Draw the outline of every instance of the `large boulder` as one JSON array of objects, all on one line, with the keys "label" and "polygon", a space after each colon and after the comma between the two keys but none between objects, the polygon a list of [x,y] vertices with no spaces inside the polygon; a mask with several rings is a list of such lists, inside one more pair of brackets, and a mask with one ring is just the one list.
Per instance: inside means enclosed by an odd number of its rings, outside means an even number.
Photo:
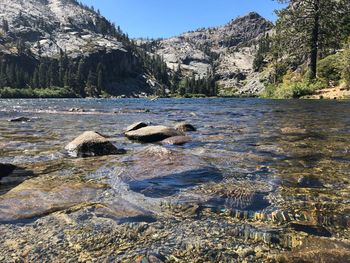
[{"label": "large boulder", "polygon": [[146,123],[142,122],[139,122],[135,123],[129,126],[125,129],[125,132],[128,132],[137,130],[148,126]]},{"label": "large boulder", "polygon": [[125,133],[125,135],[128,139],[132,140],[136,140],[142,142],[147,142],[149,143],[154,142],[158,142],[170,137],[179,136],[184,136],[183,132],[178,131],[173,128],[171,128],[164,126],[149,126],[140,129],[128,132]]},{"label": "large boulder", "polygon": [[75,157],[87,157],[98,156],[109,155],[122,154],[126,151],[122,149],[117,149],[111,142],[101,135],[93,131],[87,131],[82,134],[68,144],[65,148],[69,153],[71,155]]},{"label": "large boulder", "polygon": [[177,130],[183,132],[189,132],[198,130],[191,124],[187,123],[180,123],[176,125],[175,128]]}]

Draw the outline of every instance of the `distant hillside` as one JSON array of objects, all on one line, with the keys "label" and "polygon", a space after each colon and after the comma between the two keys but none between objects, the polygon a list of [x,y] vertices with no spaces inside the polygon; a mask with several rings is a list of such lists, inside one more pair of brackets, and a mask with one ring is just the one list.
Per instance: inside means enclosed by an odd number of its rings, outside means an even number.
[{"label": "distant hillside", "polygon": [[179,36],[168,39],[143,43],[143,46],[149,51],[162,56],[171,70],[175,71],[180,67],[183,74],[191,76],[193,73],[199,77],[204,77],[212,74],[221,87],[222,93],[253,94],[261,92],[264,87],[259,81],[258,74],[253,72],[253,62],[256,52],[256,46],[259,40],[273,27],[272,23],[268,21],[256,13],[253,12],[233,20],[223,26],[212,28],[205,28],[185,33]]},{"label": "distant hillside", "polygon": [[156,41],[131,41],[123,31],[101,15],[99,11],[72,0],[2,0],[0,7],[0,93],[1,97],[41,97],[70,96],[89,97],[119,95],[135,96],[156,95],[193,95],[214,96],[218,94],[227,95],[252,95],[260,93],[264,88],[259,79],[259,75],[253,71],[253,61],[257,51],[257,43],[272,28],[272,24],[256,13],[251,13],[233,20],[224,26],[197,30],[185,33],[177,37]]},{"label": "distant hillside", "polygon": [[156,83],[167,85],[167,73],[160,58],[147,56],[144,51],[137,48],[120,29],[116,27],[96,11],[73,0],[2,0],[0,7],[0,25],[2,24],[0,32],[0,42],[1,70],[0,87],[14,87],[20,89],[27,87],[36,88],[59,87],[66,87],[74,94],[78,96],[96,96],[106,93],[117,95],[123,94],[134,95],[144,92],[151,94],[158,88]]}]

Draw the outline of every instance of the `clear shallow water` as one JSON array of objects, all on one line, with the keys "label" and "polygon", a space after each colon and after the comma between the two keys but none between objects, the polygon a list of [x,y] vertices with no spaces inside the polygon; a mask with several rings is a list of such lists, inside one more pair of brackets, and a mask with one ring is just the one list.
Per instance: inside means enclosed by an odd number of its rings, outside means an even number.
[{"label": "clear shallow water", "polygon": [[[7,206],[0,221],[16,225],[24,219],[41,220],[51,214],[85,203],[102,204],[108,208],[101,216],[119,224],[127,222],[157,222],[170,232],[176,224],[168,224],[168,219],[179,216],[187,218],[192,223],[210,218],[224,230],[227,220],[236,220],[241,224],[248,225],[253,233],[275,233],[277,228],[279,243],[286,248],[281,236],[287,234],[289,239],[302,233],[319,236],[349,240],[350,209],[350,101],[281,101],[250,99],[163,99],[155,101],[138,99],[96,100],[63,99],[59,100],[0,100],[0,163],[12,163],[23,169],[14,174],[22,180],[0,184],[0,209]],[[126,126],[138,121],[171,126],[182,121],[191,122],[199,131],[190,134],[193,138],[192,142],[180,147],[166,147],[146,145],[128,141],[122,133]],[[127,155],[84,159],[74,159],[67,156],[63,150],[64,146],[86,130],[93,130],[108,136],[115,145],[127,150]],[[22,123],[7,122],[9,118],[21,116],[32,118],[30,122]],[[195,207],[196,218],[188,214],[189,207]],[[87,217],[100,213],[80,210]],[[70,112],[71,108],[82,108],[84,112]],[[229,218],[221,222],[223,215]],[[26,171],[30,179],[26,181]]]}]

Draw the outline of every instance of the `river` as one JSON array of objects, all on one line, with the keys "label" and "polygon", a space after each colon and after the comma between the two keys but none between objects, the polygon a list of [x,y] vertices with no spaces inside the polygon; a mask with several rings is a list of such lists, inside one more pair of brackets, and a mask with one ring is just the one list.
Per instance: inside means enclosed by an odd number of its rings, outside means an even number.
[{"label": "river", "polygon": [[[184,262],[260,262],[290,257],[290,253],[300,257],[315,246],[322,252],[334,248],[349,257],[350,200],[350,101],[231,99],[208,99],[160,99],[153,101],[146,99],[70,99],[0,100],[0,163],[8,163],[17,166],[12,175],[0,177],[0,262],[32,261],[39,262],[83,261],[113,262],[118,261],[159,262],[163,261]],[[163,146],[159,144],[143,144],[127,140],[123,134],[124,128],[137,121],[169,126],[185,121],[195,126],[198,131],[189,133],[193,140],[183,146]],[[83,159],[70,157],[64,150],[65,145],[82,133],[90,130],[96,131],[106,136],[118,147],[128,151],[123,155],[96,157]],[[7,120],[16,117],[28,117],[28,122],[11,122]]]}]

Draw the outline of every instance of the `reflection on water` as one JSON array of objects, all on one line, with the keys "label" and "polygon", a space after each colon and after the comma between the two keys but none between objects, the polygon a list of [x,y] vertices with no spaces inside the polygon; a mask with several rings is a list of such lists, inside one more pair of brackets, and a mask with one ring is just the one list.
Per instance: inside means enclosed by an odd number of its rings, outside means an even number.
[{"label": "reflection on water", "polygon": [[[10,163],[19,167],[15,173],[0,177],[0,221],[14,224],[33,218],[45,218],[57,211],[68,211],[79,214],[77,222],[107,218],[118,224],[136,223],[161,224],[163,231],[171,233],[179,227],[175,221],[168,225],[167,221],[179,216],[188,220],[189,225],[208,220],[222,229],[232,220],[236,223],[231,236],[260,240],[265,243],[278,243],[291,245],[295,233],[306,233],[315,236],[349,239],[350,211],[350,101],[276,101],[253,99],[162,99],[154,101],[136,99],[110,100],[99,99],[93,100],[63,99],[59,100],[0,100],[0,163]],[[192,141],[184,146],[150,146],[129,141],[123,135],[124,128],[137,121],[146,121],[151,123],[172,126],[181,121],[186,121],[197,127],[197,132],[191,133]],[[87,159],[73,159],[65,155],[64,146],[78,135],[87,130],[94,130],[107,136],[119,148],[126,148],[126,156],[109,156]],[[30,122],[9,122],[8,119],[22,116],[30,118]],[[204,232],[197,226],[198,234]],[[29,220],[28,227],[36,220]],[[43,182],[50,182],[44,188]]]}]

